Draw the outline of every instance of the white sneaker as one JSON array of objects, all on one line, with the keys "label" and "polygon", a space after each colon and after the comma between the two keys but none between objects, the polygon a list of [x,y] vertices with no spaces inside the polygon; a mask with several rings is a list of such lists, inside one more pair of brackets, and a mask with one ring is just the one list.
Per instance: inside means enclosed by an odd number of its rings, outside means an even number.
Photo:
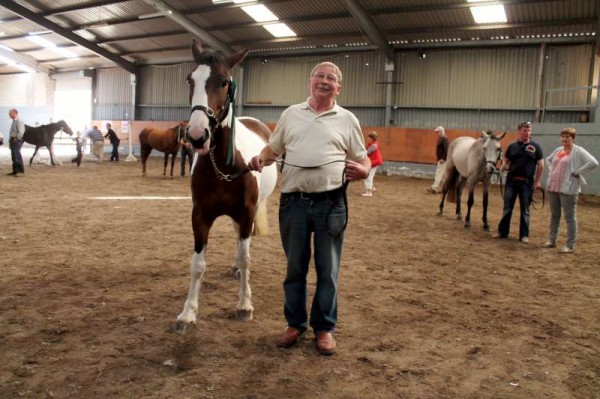
[{"label": "white sneaker", "polygon": [[543,248],[554,248],[556,247],[556,243],[553,243],[549,241],[546,242],[540,246]]},{"label": "white sneaker", "polygon": [[559,253],[563,254],[572,253],[574,252],[574,248],[566,246],[559,251]]},{"label": "white sneaker", "polygon": [[360,195],[366,197],[371,197],[372,195],[372,193],[365,193],[367,192],[363,193]]}]

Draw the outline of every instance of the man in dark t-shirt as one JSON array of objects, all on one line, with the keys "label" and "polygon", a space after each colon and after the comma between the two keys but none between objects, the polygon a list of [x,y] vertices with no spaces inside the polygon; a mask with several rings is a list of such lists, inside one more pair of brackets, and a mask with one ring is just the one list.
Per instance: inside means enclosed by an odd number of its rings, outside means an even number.
[{"label": "man in dark t-shirt", "polygon": [[505,189],[503,214],[498,227],[498,231],[494,238],[508,239],[512,213],[517,197],[519,198],[520,210],[519,240],[524,243],[529,243],[530,205],[530,198],[534,190],[541,190],[540,180],[544,169],[543,153],[539,144],[531,140],[531,122],[522,122],[518,125],[519,131],[518,140],[509,145],[504,155],[501,170],[508,170]]},{"label": "man in dark t-shirt", "polygon": [[120,142],[120,140],[116,133],[112,128],[110,123],[107,123],[106,126],[107,130],[107,134],[104,137],[109,139],[112,146],[113,147],[110,161],[113,162],[113,161],[118,162],[119,160],[119,156],[118,149]]}]

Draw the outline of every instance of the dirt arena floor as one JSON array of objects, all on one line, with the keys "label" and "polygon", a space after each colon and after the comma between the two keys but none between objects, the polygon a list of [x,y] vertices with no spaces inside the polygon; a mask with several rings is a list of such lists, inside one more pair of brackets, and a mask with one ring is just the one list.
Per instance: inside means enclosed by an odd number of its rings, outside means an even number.
[{"label": "dirt arena floor", "polygon": [[[269,216],[271,234],[253,239],[251,280],[255,310],[253,322],[239,322],[234,319],[239,283],[229,274],[235,242],[228,219],[220,219],[212,229],[197,328],[184,338],[169,331],[187,295],[193,240],[190,220],[191,200],[96,199],[101,196],[189,196],[189,178],[162,179],[162,159],[152,158],[147,179],[141,178],[141,163],[84,163],[82,167],[35,165],[19,178],[4,176],[11,169],[5,160],[0,166],[0,398],[372,398],[514,398],[539,399],[600,398],[600,198],[583,197],[579,209],[580,232],[576,254],[559,255],[556,250],[539,248],[547,236],[548,208],[532,211],[531,244],[517,242],[515,216],[511,240],[497,241],[481,229],[479,192],[471,231],[455,220],[451,206],[443,217],[435,216],[439,197],[424,193],[431,181],[394,176],[377,176],[375,197],[361,197],[362,183],[352,183],[349,188],[350,216],[340,277],[338,352],[329,358],[317,354],[311,331],[292,349],[278,349],[274,341],[284,327],[282,285],[285,267],[277,226],[278,195],[271,196]],[[491,198],[490,223],[497,226],[502,202],[496,187]],[[310,274],[311,295],[315,278]]]}]

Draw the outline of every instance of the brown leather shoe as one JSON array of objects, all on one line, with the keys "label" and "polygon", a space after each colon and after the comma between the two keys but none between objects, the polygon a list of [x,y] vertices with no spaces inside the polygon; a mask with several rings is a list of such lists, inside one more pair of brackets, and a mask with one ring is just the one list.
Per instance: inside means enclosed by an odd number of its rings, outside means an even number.
[{"label": "brown leather shoe", "polygon": [[335,353],[336,343],[332,333],[327,331],[317,332],[316,341],[316,346],[318,351],[321,355],[325,355],[329,356]]},{"label": "brown leather shoe", "polygon": [[288,348],[296,343],[298,339],[302,334],[299,330],[294,327],[288,326],[285,330],[279,337],[277,341],[277,346],[284,348]]}]

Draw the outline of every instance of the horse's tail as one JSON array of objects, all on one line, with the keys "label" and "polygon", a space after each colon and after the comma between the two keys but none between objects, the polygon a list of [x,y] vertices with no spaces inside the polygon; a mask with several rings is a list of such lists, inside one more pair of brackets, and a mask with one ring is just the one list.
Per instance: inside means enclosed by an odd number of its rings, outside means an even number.
[{"label": "horse's tail", "polygon": [[254,228],[253,235],[258,236],[268,235],[268,230],[267,207],[267,199],[262,200],[264,201],[259,202],[256,214],[254,221]]},{"label": "horse's tail", "polygon": [[447,191],[447,195],[446,200],[450,203],[456,203],[456,189],[458,182],[459,174],[456,168],[452,166],[451,170],[446,169],[446,176],[443,187]]}]

